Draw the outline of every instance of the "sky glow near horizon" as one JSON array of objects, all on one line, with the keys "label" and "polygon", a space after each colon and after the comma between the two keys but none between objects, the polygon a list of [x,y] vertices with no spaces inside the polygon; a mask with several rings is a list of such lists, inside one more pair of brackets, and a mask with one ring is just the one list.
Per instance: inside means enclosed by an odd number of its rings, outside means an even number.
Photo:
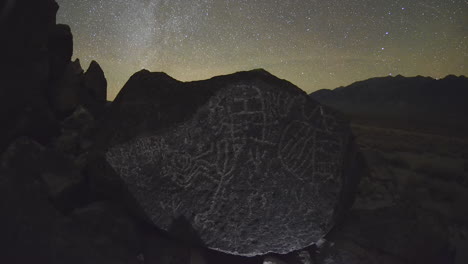
[{"label": "sky glow near horizon", "polygon": [[468,75],[468,0],[430,0],[420,1],[398,0],[352,0],[348,1],[332,0],[201,0],[197,1],[167,0],[56,0],[60,6],[56,22],[70,25],[74,38],[74,58],[79,58],[85,71],[92,60],[96,60],[102,67],[108,80],[108,99],[112,100],[132,74],[142,69],[165,72],[182,81],[199,80],[243,70],[263,68],[282,79],[286,79],[309,93],[322,88],[334,88],[372,77],[402,74],[406,76],[424,75],[439,78],[449,74]]}]

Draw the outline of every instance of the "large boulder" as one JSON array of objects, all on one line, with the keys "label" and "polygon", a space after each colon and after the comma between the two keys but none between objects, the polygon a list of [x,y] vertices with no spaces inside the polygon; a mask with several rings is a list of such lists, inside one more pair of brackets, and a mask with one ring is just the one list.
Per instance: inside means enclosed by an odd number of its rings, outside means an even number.
[{"label": "large boulder", "polygon": [[117,134],[108,135],[106,144],[110,146],[105,154],[107,160],[150,220],[159,228],[170,232],[181,218],[193,231],[174,235],[179,237],[195,235],[198,243],[212,249],[237,255],[252,256],[270,252],[286,253],[306,247],[317,241],[329,231],[352,200],[358,174],[353,166],[355,149],[347,119],[311,99],[297,87],[262,70],[253,70],[196,82],[182,83],[164,74],[141,71],[132,77],[117,97],[110,111],[115,115],[108,120]]}]

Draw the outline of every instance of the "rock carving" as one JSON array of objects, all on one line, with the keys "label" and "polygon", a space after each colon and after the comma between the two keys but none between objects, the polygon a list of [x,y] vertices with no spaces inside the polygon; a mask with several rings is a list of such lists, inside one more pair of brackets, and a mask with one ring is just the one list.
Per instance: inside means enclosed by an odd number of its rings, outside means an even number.
[{"label": "rock carving", "polygon": [[298,90],[280,89],[264,83],[253,83],[248,81],[222,86],[204,105],[200,106],[190,119],[154,133],[111,148],[106,154],[107,160],[124,182],[154,224],[167,231],[173,220],[181,216],[187,218],[206,246],[228,253],[249,256],[263,254],[268,252],[285,253],[305,247],[319,240],[333,226],[335,210],[344,184],[342,172],[345,152],[349,142],[349,129],[343,121]]}]

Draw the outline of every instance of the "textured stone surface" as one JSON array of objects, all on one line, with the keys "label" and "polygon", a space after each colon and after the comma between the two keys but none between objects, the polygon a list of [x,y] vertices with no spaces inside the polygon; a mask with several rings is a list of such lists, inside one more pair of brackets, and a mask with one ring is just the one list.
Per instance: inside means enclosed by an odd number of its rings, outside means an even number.
[{"label": "textured stone surface", "polygon": [[[341,194],[353,194],[345,190],[352,174],[342,173],[350,141],[350,132],[346,121],[328,109],[319,105],[299,89],[288,82],[280,80],[266,72],[261,70],[218,77],[210,80],[191,83],[174,83],[178,90],[205,92],[206,99],[181,118],[179,122],[153,131],[146,131],[146,135],[111,148],[106,154],[107,160],[127,186],[129,190],[154,224],[167,231],[175,219],[182,218],[188,221],[206,247],[230,253],[248,256],[263,254],[268,252],[287,253],[310,245],[325,235],[335,222],[337,216],[344,207],[340,205]],[[155,103],[153,113],[163,115],[168,110]],[[178,105],[181,110],[186,105]],[[178,109],[173,105],[169,109]]]}]

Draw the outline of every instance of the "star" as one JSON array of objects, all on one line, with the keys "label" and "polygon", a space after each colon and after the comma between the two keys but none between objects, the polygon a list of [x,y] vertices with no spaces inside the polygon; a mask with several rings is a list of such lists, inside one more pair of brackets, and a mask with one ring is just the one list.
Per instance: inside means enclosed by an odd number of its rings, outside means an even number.
[{"label": "star", "polygon": [[334,88],[376,76],[387,76],[389,72],[410,76],[421,75],[425,76],[468,75],[468,45],[466,21],[468,10],[465,0],[440,1],[436,0],[415,1],[405,0],[392,1],[380,0],[366,2],[355,0],[346,1],[332,0],[293,0],[289,1],[271,0],[199,0],[195,1],[177,0],[85,0],[79,1],[57,0],[59,5],[58,22],[70,25],[74,36],[74,58],[79,58],[84,68],[94,59],[102,66],[108,80],[110,101],[114,98],[131,75],[143,68],[153,71],[162,71],[182,81],[205,79],[213,76],[257,68],[263,68],[282,79],[286,79],[308,92],[324,88]]}]

